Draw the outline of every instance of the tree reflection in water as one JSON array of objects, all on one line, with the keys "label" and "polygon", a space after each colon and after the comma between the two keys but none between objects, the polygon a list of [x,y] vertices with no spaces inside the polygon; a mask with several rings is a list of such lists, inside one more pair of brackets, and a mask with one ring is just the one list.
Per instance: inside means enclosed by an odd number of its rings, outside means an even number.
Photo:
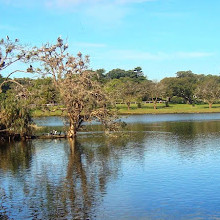
[{"label": "tree reflection in water", "polygon": [[[205,171],[205,166],[200,162],[206,160],[217,170],[212,161],[216,158],[211,156],[209,161],[208,155],[218,155],[219,132],[220,126],[219,121],[210,121],[208,122],[167,122],[147,124],[129,124],[124,136],[117,138],[109,138],[98,132],[86,132],[80,134],[76,142],[72,140],[36,140],[27,142],[5,143],[0,147],[0,218],[7,217],[17,219],[100,219],[108,213],[112,213],[116,208],[120,209],[122,204],[129,209],[128,214],[136,212],[123,197],[126,193],[136,186],[137,198],[134,193],[131,201],[144,207],[142,211],[153,207],[151,195],[156,195],[158,200],[163,199],[167,192],[172,188],[172,195],[176,195],[172,185],[175,180],[183,179],[180,170],[190,177],[190,173],[184,171],[187,166],[191,172],[195,163]],[[161,186],[161,191],[156,190],[161,179],[167,184],[168,188]],[[147,202],[149,198],[149,208],[146,203],[139,204],[139,200]],[[180,182],[176,181],[177,186],[185,188]],[[165,182],[169,174],[172,181]],[[180,196],[186,199],[184,195],[185,190]],[[116,185],[118,191],[114,194]],[[206,180],[201,176],[202,182]],[[158,208],[156,203],[153,208]],[[212,166],[207,170],[208,174]],[[131,188],[125,188],[130,184]],[[119,215],[115,214],[113,218]],[[104,211],[109,208],[108,212]]]},{"label": "tree reflection in water", "polygon": [[[130,140],[129,136],[120,140],[112,142],[100,135],[96,137],[91,137],[81,138],[78,142],[73,140],[63,141],[51,141],[53,142],[44,141],[22,142],[12,143],[7,146],[0,148],[0,185],[0,203],[2,216],[7,214],[10,218],[35,219],[78,219],[95,218],[96,209],[102,201],[102,197],[105,195],[108,182],[113,181],[117,178],[120,168],[120,153]],[[118,150],[112,148],[111,144],[114,144]]]}]

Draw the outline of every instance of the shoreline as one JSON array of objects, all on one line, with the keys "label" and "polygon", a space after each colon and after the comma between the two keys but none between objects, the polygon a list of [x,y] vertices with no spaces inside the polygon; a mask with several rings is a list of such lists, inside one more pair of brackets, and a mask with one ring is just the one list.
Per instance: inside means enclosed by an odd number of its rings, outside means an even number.
[{"label": "shoreline", "polygon": [[127,113],[119,114],[119,116],[122,115],[122,116],[127,115],[169,115],[170,113],[170,115],[174,114],[172,115],[183,114],[219,114],[220,112],[220,111],[218,112],[175,112],[171,113],[167,112],[161,113],[163,112],[155,113]]},{"label": "shoreline", "polygon": [[[215,114],[220,113],[220,109],[216,110],[218,111],[211,111],[213,110],[205,111],[206,110],[202,111],[158,111],[158,110],[146,112],[138,112],[134,110],[134,112],[131,111],[127,112],[120,112],[120,110],[118,116],[129,115],[155,115],[172,114]],[[33,118],[48,117],[65,117],[68,115],[64,114],[50,114],[50,112],[43,114],[34,114],[34,112],[32,116]]]},{"label": "shoreline", "polygon": [[[134,115],[170,115],[174,114],[172,115],[185,114],[219,114],[220,112],[220,111],[216,111],[218,112],[175,112],[169,113],[171,112],[166,112],[150,113],[124,113],[118,114],[119,116]],[[49,117],[66,117],[66,115],[36,115],[38,116],[34,115],[33,114],[33,118]]]},{"label": "shoreline", "polygon": [[[189,104],[175,104],[169,103],[169,106],[167,107],[163,104],[158,103],[157,105],[157,109],[154,109],[152,104],[143,104],[141,108],[137,108],[137,105],[133,104],[131,104],[129,111],[127,107],[125,104],[118,104],[114,110],[118,111],[119,116],[120,115],[136,115],[147,114],[151,115],[164,114],[190,114],[211,113],[220,113],[220,103],[218,104],[213,104],[213,108],[209,108],[207,104],[196,104],[193,106]],[[68,115],[65,111],[61,111],[58,106],[58,108],[54,108],[52,107],[45,111],[39,110],[33,110],[32,112],[32,116],[35,117],[44,117],[57,116],[64,117]]]}]

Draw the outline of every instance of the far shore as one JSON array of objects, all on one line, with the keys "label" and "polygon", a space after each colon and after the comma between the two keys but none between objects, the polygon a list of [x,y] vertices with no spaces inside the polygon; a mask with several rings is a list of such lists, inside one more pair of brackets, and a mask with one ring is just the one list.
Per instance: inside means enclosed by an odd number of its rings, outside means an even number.
[{"label": "far shore", "polygon": [[[119,115],[132,115],[153,114],[190,114],[195,113],[193,114],[202,113],[220,113],[220,104],[213,104],[212,108],[209,108],[208,104],[197,104],[193,105],[185,104],[171,104],[167,107],[163,104],[157,104],[157,109],[153,109],[153,104],[145,104],[140,107],[142,108],[138,108],[136,104],[131,105],[129,111],[125,104],[119,104],[121,105],[117,105],[117,108]],[[32,114],[33,117],[40,117],[59,116],[66,116],[65,110],[63,113],[58,107],[52,107],[47,110],[41,111],[43,110],[34,110]]]}]

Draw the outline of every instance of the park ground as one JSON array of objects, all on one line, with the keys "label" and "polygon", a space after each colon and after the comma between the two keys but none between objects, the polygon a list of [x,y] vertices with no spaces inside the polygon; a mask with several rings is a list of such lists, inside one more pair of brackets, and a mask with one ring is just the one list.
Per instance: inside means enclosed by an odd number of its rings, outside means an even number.
[{"label": "park ground", "polygon": [[[131,104],[130,109],[129,111],[126,104],[117,104],[116,108],[121,115],[125,115],[146,114],[168,114],[189,113],[220,113],[220,104],[213,104],[212,108],[209,108],[208,104],[197,104],[193,105],[185,104],[170,104],[167,108],[164,103],[160,104],[158,102],[157,107],[158,108],[154,110],[152,102],[147,104],[142,104],[141,108],[138,108],[136,104]],[[32,111],[33,117],[59,116],[67,114],[66,113],[59,110],[59,106],[53,106],[55,107],[51,107],[46,110],[42,111],[43,110],[36,110]]]}]

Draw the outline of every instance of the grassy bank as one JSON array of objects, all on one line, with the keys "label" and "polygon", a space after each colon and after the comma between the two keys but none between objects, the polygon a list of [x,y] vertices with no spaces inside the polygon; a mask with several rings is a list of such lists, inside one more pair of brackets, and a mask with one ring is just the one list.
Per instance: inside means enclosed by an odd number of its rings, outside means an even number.
[{"label": "grassy bank", "polygon": [[169,104],[169,107],[165,107],[165,104],[157,104],[157,109],[153,109],[153,104],[149,103],[151,104],[143,104],[141,108],[137,108],[137,105],[131,105],[131,107],[129,111],[126,105],[117,105],[117,107],[119,111],[120,114],[168,114],[187,113],[215,113],[220,112],[220,104],[214,104],[212,108],[210,110],[207,104],[203,105],[197,105],[193,106],[188,104]]},{"label": "grassy bank", "polygon": [[54,110],[51,108],[52,109],[41,111],[43,110],[35,110],[32,112],[32,116],[35,117],[42,117],[55,116],[59,116],[64,115],[66,114],[61,112],[63,111],[59,110]]},{"label": "grassy bank", "polygon": [[[167,114],[188,113],[219,113],[220,111],[220,104],[213,104],[213,107],[210,109],[207,104],[201,105],[197,105],[193,106],[188,104],[169,104],[169,107],[165,107],[165,104],[159,104],[157,105],[157,109],[153,109],[153,104],[149,103],[151,104],[143,104],[141,108],[137,108],[137,105],[133,104],[131,106],[129,111],[127,107],[125,104],[123,104],[117,105],[117,108],[120,114],[124,115],[125,114]],[[33,117],[41,117],[54,116],[58,116],[65,115],[64,111],[62,115],[62,111],[57,109],[51,108],[48,110],[43,111],[39,110],[36,110],[32,112]]]}]

